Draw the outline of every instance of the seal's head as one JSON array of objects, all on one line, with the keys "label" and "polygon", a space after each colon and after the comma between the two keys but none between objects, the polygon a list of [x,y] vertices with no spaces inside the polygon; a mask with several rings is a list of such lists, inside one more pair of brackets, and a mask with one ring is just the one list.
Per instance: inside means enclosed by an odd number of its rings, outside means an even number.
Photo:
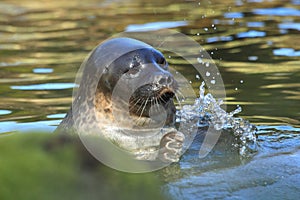
[{"label": "seal's head", "polygon": [[168,64],[162,53],[147,44],[137,40],[128,38],[114,38],[101,44],[94,49],[82,65],[82,72],[79,87],[76,93],[72,108],[73,119],[75,123],[80,129],[95,128],[96,126],[115,123],[116,117],[123,122],[128,125],[128,116],[137,125],[144,125],[152,121],[163,121],[164,125],[169,125],[175,122],[175,107],[173,103],[173,99],[177,86],[173,76],[168,70]]},{"label": "seal's head", "polygon": [[[126,53],[115,60],[108,66],[105,69],[98,83],[97,89],[97,93],[111,98],[106,98],[107,103],[112,100],[111,96],[114,94],[117,101],[120,100],[128,103],[129,112],[132,116],[145,117],[150,117],[151,107],[159,105],[166,109],[170,105],[176,89],[177,85],[172,75],[168,70],[168,64],[162,54],[157,50],[145,44],[142,48],[139,48]],[[118,105],[127,106],[119,103],[114,105],[118,108]],[[99,103],[95,105],[98,107]]]}]

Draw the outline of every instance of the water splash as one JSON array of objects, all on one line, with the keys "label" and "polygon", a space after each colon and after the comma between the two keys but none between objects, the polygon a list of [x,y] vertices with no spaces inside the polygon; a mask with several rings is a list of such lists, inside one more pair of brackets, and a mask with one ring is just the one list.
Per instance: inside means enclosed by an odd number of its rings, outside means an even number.
[{"label": "water splash", "polygon": [[198,127],[204,127],[213,126],[214,129],[219,130],[230,130],[235,138],[236,143],[232,144],[234,146],[238,148],[240,156],[245,157],[251,157],[257,150],[256,134],[257,130],[256,126],[252,124],[248,121],[234,116],[242,111],[242,109],[239,105],[234,111],[228,113],[221,107],[224,102],[220,99],[215,99],[212,94],[208,93],[205,96],[205,84],[206,83],[202,82],[199,92],[199,98],[196,99],[193,105],[184,105],[181,110],[177,112],[179,118],[182,123],[187,123],[192,121],[197,122],[196,125]]}]

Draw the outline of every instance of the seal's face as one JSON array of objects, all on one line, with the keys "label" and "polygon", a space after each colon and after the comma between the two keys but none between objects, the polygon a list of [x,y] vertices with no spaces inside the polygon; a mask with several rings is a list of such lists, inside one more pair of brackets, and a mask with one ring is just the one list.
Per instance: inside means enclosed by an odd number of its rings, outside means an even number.
[{"label": "seal's face", "polygon": [[168,64],[162,53],[153,48],[142,48],[130,52],[123,55],[111,63],[106,69],[99,82],[98,87],[101,89],[105,96],[111,95],[118,83],[118,87],[123,87],[122,91],[129,92],[131,95],[128,102],[130,114],[140,117],[149,117],[149,114],[151,106],[158,104],[164,107],[164,109],[168,110],[172,116],[175,112],[175,109],[172,101],[177,87],[177,84],[172,74],[168,70]]}]

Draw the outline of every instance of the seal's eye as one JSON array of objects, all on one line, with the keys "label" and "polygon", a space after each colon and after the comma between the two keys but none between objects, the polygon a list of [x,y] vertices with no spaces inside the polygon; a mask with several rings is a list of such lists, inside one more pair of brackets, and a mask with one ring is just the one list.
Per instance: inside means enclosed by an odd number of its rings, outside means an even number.
[{"label": "seal's eye", "polygon": [[164,66],[164,64],[165,66],[167,62],[166,61],[164,57],[160,57],[159,59],[158,57],[157,63]]}]

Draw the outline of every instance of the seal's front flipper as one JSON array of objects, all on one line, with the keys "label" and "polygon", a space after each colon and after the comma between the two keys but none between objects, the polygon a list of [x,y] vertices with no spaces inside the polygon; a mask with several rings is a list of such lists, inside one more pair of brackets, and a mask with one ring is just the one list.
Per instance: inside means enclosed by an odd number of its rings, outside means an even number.
[{"label": "seal's front flipper", "polygon": [[158,154],[159,159],[163,161],[164,162],[178,162],[183,152],[183,144],[185,137],[183,133],[176,131],[174,131],[167,134],[162,138],[160,142],[160,146],[159,155]]}]

